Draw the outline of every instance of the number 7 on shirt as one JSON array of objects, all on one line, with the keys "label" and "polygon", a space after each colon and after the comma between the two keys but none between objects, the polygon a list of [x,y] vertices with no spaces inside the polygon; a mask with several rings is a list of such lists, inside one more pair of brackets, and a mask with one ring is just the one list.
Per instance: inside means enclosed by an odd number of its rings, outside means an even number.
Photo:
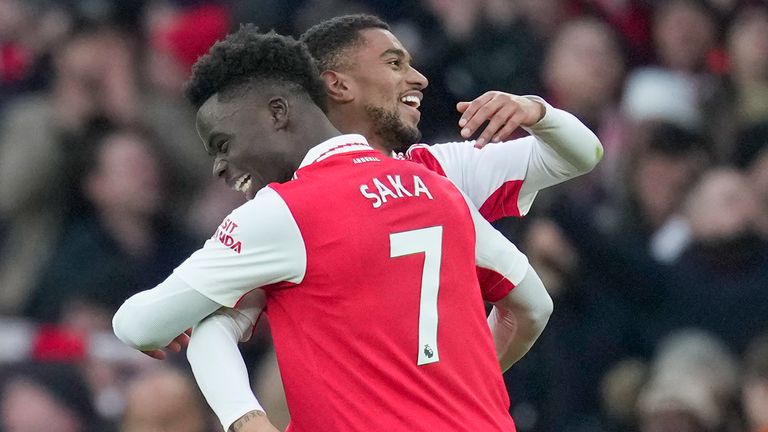
[{"label": "number 7 on shirt", "polygon": [[442,250],[442,226],[435,226],[426,228],[390,234],[390,257],[394,258],[419,253],[425,254],[420,295],[420,300],[418,324],[418,354],[417,365],[422,365],[439,362],[439,355],[437,341],[438,315],[437,299],[440,283],[440,273]]}]

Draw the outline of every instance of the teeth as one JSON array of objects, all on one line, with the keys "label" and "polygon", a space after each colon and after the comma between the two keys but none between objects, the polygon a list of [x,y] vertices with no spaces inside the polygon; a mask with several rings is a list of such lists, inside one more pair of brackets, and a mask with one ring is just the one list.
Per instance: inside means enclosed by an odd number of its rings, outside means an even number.
[{"label": "teeth", "polygon": [[239,178],[235,183],[235,185],[234,189],[240,192],[246,193],[245,192],[250,189],[252,182],[251,183],[251,178],[249,174],[245,174]]},{"label": "teeth", "polygon": [[407,95],[409,96],[404,96],[399,100],[404,103],[415,108],[419,108],[420,104],[420,99],[418,96],[412,95]]}]

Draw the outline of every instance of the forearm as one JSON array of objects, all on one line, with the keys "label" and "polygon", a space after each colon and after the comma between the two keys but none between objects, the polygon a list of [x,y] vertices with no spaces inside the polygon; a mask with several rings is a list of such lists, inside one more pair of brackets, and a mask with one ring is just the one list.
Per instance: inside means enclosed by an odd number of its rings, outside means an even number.
[{"label": "forearm", "polygon": [[495,303],[488,320],[502,371],[506,371],[528,352],[543,331],[552,312],[552,302],[541,281],[533,269],[529,267],[529,271],[517,287],[503,299]]},{"label": "forearm", "polygon": [[508,310],[494,306],[488,318],[488,323],[491,330],[495,345],[498,359],[502,372],[506,371],[524,356],[530,349],[537,339],[541,331],[534,331],[535,326],[523,326],[523,328],[518,327],[517,320],[514,313]]},{"label": "forearm", "polygon": [[220,305],[191,288],[173,275],[153,289],[141,292],[128,299],[119,309],[113,318],[113,328],[116,335],[120,340],[132,347],[141,351],[164,348],[175,338],[218,309]]},{"label": "forearm", "polygon": [[249,333],[253,322],[241,313],[231,309],[227,310],[222,309],[202,321],[194,328],[187,352],[187,356],[200,390],[217,416],[225,430],[240,430],[236,425],[244,425],[247,419],[259,420],[250,413],[264,411],[250,388],[247,368],[237,346],[243,335]]},{"label": "forearm", "polygon": [[536,155],[541,162],[558,170],[570,165],[574,174],[583,174],[594,168],[601,159],[603,154],[603,147],[595,134],[573,115],[565,111],[557,109],[546,103],[543,99],[533,96],[526,96],[544,104],[546,111],[545,116],[537,123],[525,129],[535,137],[539,143],[546,147]]}]

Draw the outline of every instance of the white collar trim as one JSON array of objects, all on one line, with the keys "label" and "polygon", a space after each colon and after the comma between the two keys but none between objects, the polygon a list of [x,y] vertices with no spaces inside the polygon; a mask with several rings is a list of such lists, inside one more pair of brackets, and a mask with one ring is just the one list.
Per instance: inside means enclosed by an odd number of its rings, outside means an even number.
[{"label": "white collar trim", "polygon": [[331,156],[347,152],[372,150],[364,136],[357,134],[347,134],[334,137],[319,144],[310,149],[300,164],[299,169],[316,162],[321,161]]}]

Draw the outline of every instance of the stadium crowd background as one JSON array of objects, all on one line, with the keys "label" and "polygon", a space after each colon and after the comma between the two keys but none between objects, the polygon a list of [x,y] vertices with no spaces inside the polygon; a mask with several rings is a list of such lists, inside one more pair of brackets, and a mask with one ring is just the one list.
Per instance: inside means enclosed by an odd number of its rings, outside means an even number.
[{"label": "stadium crowd background", "polygon": [[[296,36],[325,17],[367,11],[387,20],[415,58],[415,66],[431,80],[421,109],[424,143],[458,140],[456,101],[473,99],[489,89],[540,96],[579,117],[601,137],[606,157],[593,173],[541,193],[530,216],[497,224],[530,258],[556,303],[548,328],[529,354],[506,375],[514,416],[520,432],[719,432],[768,430],[768,83],[768,3],[732,0],[250,0],[246,1],[142,0],[0,0],[0,432],[154,431],[188,432],[218,430],[189,377],[182,354],[160,363],[121,346],[109,331],[111,314],[127,295],[155,285],[214,231],[217,225],[244,198],[210,178],[210,162],[193,129],[194,113],[182,98],[183,84],[196,57],[242,21]],[[269,346],[267,328],[242,348],[256,375]]]}]

